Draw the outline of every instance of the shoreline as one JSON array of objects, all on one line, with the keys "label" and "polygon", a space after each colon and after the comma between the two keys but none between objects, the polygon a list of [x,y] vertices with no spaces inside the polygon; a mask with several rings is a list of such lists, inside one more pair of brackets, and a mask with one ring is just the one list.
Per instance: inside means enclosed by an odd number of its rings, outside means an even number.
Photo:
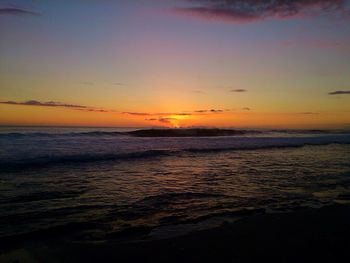
[{"label": "shoreline", "polygon": [[232,223],[225,223],[218,227],[192,232],[185,235],[162,239],[141,240],[132,236],[128,242],[110,241],[97,243],[69,242],[63,238],[46,240],[19,244],[11,250],[10,248],[0,254],[0,262],[85,262],[191,262],[261,262],[265,260],[272,262],[338,262],[350,250],[350,204],[338,204],[319,208],[311,208],[299,211],[256,215],[245,217]]}]

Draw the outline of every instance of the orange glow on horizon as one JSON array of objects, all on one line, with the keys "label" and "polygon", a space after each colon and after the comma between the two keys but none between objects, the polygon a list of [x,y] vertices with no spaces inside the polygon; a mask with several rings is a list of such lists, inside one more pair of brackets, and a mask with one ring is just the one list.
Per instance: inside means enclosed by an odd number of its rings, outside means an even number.
[{"label": "orange glow on horizon", "polygon": [[166,127],[170,128],[191,127],[213,127],[262,128],[266,127],[285,128],[344,128],[349,116],[346,112],[337,114],[325,113],[316,114],[308,113],[287,113],[257,112],[253,111],[245,112],[236,111],[213,113],[209,112],[205,113],[195,113],[195,112],[179,114],[153,113],[143,113],[148,115],[129,115],[118,112],[88,112],[72,109],[49,107],[21,106],[4,105],[0,105],[0,109],[3,114],[0,117],[0,125],[45,125],[52,126],[56,125],[69,126],[102,126],[125,127]]}]

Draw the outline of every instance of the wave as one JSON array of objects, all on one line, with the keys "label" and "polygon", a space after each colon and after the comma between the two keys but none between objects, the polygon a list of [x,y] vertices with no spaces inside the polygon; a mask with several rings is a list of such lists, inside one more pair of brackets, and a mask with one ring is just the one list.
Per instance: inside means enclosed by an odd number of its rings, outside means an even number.
[{"label": "wave", "polygon": [[79,132],[59,133],[51,133],[37,132],[21,133],[17,132],[9,133],[0,133],[0,138],[17,138],[38,137],[69,137],[90,136],[116,136],[127,135],[127,133],[112,131],[114,132],[95,131],[91,131],[93,132]]},{"label": "wave", "polygon": [[14,196],[0,200],[0,205],[3,204],[7,204],[9,203],[13,204],[22,203],[32,202],[44,200],[63,199],[68,198],[72,198],[84,193],[84,191],[68,192],[50,191],[43,191],[41,192],[37,192]]},{"label": "wave", "polygon": [[28,159],[17,160],[9,161],[0,161],[0,167],[2,167],[2,170],[11,169],[20,169],[34,167],[40,167],[52,165],[66,164],[87,163],[106,161],[113,161],[120,160],[135,159],[153,157],[169,156],[176,153],[176,151],[156,150],[145,151],[121,154],[98,154],[94,155],[90,154],[81,154],[61,156],[49,156],[39,157]]},{"label": "wave", "polygon": [[350,134],[350,130],[330,130],[312,129],[306,129],[302,130],[298,129],[273,129],[275,130],[271,130],[268,132],[277,133],[296,134]]},{"label": "wave", "polygon": [[259,145],[253,144],[247,144],[239,146],[230,147],[194,148],[189,148],[170,150],[169,149],[163,150],[147,150],[135,152],[122,153],[90,154],[72,154],[52,156],[52,155],[22,159],[4,160],[0,160],[0,166],[2,171],[8,170],[28,168],[36,168],[45,167],[51,165],[73,164],[80,163],[89,163],[107,161],[119,161],[135,160],[145,158],[151,158],[175,156],[180,156],[185,154],[208,153],[231,151],[261,150],[266,149],[275,149],[292,148],[308,146],[318,146],[335,144],[346,145],[350,144],[350,137],[345,137],[343,140],[339,139],[300,141],[302,140],[274,142]]},{"label": "wave", "polygon": [[219,198],[223,198],[228,197],[227,195],[210,193],[196,192],[183,192],[179,193],[166,193],[153,196],[149,196],[135,202],[134,205],[148,205],[154,207],[158,207],[162,204],[169,204],[173,202],[179,202],[179,200],[183,200],[187,201],[193,199],[200,199]]},{"label": "wave", "polygon": [[182,128],[180,129],[143,129],[123,132],[119,131],[99,131],[69,132],[53,133],[55,132],[20,132],[0,133],[0,138],[10,138],[45,137],[71,137],[90,136],[94,137],[105,136],[122,136],[145,137],[212,137],[231,136],[244,135],[273,134],[277,133],[288,134],[329,134],[350,134],[350,130],[250,130],[232,129],[200,128]]},{"label": "wave", "polygon": [[173,151],[161,150],[148,150],[146,151],[135,152],[127,153],[123,153],[93,154],[80,154],[61,156],[43,156],[26,159],[7,161],[0,160],[0,166],[4,169],[21,169],[29,167],[39,167],[51,165],[56,164],[63,164],[86,163],[102,161],[108,161],[119,160],[134,159],[152,157],[162,156],[166,156],[170,155],[174,153]]}]

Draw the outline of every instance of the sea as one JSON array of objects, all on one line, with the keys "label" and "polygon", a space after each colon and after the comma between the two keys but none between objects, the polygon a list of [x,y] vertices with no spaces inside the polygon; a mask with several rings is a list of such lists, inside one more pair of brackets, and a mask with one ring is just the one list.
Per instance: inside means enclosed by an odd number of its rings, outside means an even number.
[{"label": "sea", "polygon": [[262,130],[258,133],[250,133],[233,136],[209,137],[139,137],[119,133],[133,130],[137,128],[83,128],[61,127],[0,127],[0,240],[20,240],[44,237],[56,238],[64,236],[76,242],[101,242],[134,238],[165,238],[212,227],[244,217],[264,213],[292,212],[301,209],[316,208],[333,204],[350,202],[350,131],[298,130]]}]

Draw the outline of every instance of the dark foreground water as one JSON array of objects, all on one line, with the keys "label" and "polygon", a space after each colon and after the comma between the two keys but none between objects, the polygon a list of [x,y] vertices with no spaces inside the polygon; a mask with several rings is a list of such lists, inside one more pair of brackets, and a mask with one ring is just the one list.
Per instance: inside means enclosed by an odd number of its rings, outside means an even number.
[{"label": "dark foreground water", "polygon": [[350,135],[346,133],[292,132],[265,132],[255,136],[163,138],[139,138],[116,134],[112,129],[10,128],[0,128],[0,238],[17,236],[55,229],[50,235],[75,232],[74,238],[87,241],[97,241],[115,238],[120,234],[127,233],[147,227],[153,229],[150,235],[176,234],[193,229],[207,228],[239,216],[255,212],[289,211],[306,207],[319,207],[327,204],[348,202],[350,198]]}]

